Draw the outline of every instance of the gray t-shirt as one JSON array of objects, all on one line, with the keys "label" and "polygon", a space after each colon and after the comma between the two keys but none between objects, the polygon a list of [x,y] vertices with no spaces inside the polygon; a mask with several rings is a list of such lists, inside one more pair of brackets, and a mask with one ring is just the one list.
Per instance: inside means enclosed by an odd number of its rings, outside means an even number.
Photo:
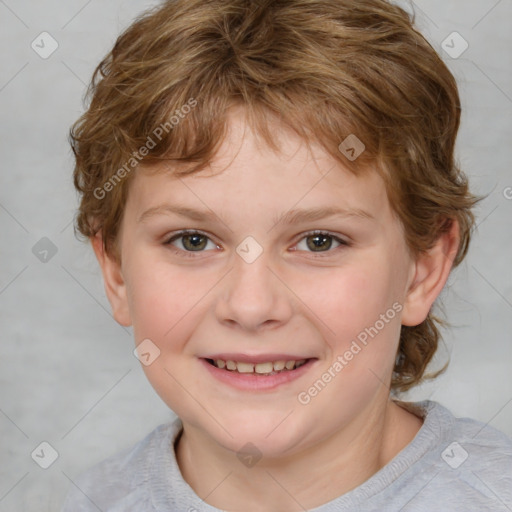
[{"label": "gray t-shirt", "polygon": [[[311,510],[315,512],[334,512],[345,511],[384,512],[503,511],[512,512],[512,440],[498,430],[472,419],[454,417],[446,408],[435,402],[426,400],[422,402],[400,404],[424,419],[424,423],[413,440],[384,467],[358,487],[327,503]],[[67,497],[62,512],[205,512],[217,512],[221,510],[204,503],[183,479],[176,460],[174,442],[182,428],[181,420],[177,419],[173,422],[160,425],[135,446],[103,461],[90,469],[78,478]]]}]

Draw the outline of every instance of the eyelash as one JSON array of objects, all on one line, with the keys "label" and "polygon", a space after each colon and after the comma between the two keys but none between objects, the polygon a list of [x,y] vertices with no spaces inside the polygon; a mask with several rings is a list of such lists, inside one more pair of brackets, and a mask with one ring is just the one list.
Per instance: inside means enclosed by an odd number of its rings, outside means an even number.
[{"label": "eyelash", "polygon": [[[309,232],[304,233],[301,238],[297,241],[296,245],[304,239],[310,236],[319,235],[326,235],[340,244],[340,246],[324,251],[315,252],[313,251],[307,251],[314,255],[314,257],[324,257],[332,255],[333,251],[352,246],[349,242],[340,238],[332,233],[326,231],[314,230]],[[206,251],[189,251],[177,248],[172,245],[172,242],[186,235],[192,235],[197,234],[205,237],[209,240],[213,242],[207,234],[201,231],[195,230],[183,230],[173,234],[163,245],[169,246],[174,253],[180,255],[187,257],[196,257],[193,255]]]}]

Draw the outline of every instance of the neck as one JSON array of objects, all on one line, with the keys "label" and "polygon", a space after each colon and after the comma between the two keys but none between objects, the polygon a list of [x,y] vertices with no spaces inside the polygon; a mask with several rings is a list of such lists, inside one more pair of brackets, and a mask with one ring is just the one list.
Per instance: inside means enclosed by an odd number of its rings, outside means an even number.
[{"label": "neck", "polygon": [[274,510],[293,512],[317,507],[334,499],[362,484],[389,462],[412,440],[420,428],[423,421],[387,398],[377,410],[374,405],[344,428],[305,450],[284,458],[262,459],[255,465],[249,468],[240,463],[232,451],[223,449],[200,430],[184,426],[184,430],[176,446],[176,457],[183,477],[199,497],[212,506],[225,510],[256,512]]}]

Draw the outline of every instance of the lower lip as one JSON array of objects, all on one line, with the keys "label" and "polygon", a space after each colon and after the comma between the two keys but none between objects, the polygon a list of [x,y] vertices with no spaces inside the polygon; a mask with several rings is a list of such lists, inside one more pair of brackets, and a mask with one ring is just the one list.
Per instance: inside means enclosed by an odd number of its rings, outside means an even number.
[{"label": "lower lip", "polygon": [[266,375],[246,374],[218,368],[210,363],[205,359],[200,359],[201,362],[212,375],[214,377],[222,382],[240,390],[259,391],[272,390],[280,386],[293,381],[299,378],[309,371],[316,361],[316,359],[311,359],[297,369],[284,371],[273,375]]}]

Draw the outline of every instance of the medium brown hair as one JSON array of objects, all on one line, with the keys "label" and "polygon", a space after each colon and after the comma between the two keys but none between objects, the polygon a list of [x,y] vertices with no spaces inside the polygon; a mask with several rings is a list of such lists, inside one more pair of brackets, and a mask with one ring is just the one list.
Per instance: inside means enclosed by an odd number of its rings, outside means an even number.
[{"label": "medium brown hair", "polygon": [[[140,164],[148,168],[164,161],[177,177],[200,171],[215,155],[226,133],[229,108],[241,104],[252,123],[271,149],[280,147],[268,125],[269,116],[277,117],[307,143],[314,141],[354,173],[375,169],[383,176],[391,205],[403,225],[410,254],[417,255],[431,247],[454,218],[459,222],[461,242],[453,266],[460,264],[466,254],[475,220],[471,210],[479,199],[469,192],[467,181],[454,160],[454,146],[460,120],[460,102],[455,79],[430,44],[413,26],[414,20],[406,11],[384,0],[172,0],[145,13],[120,35],[113,48],[95,69],[88,92],[90,106],[72,128],[69,136],[76,160],[74,183],[81,196],[75,227],[85,238],[101,233],[106,252],[118,259],[117,237],[131,180]],[[443,321],[431,313],[419,326],[402,326],[392,385],[393,390],[405,390],[420,382],[437,348]],[[365,151],[352,162],[339,149],[340,142],[353,133],[365,144]]]}]

